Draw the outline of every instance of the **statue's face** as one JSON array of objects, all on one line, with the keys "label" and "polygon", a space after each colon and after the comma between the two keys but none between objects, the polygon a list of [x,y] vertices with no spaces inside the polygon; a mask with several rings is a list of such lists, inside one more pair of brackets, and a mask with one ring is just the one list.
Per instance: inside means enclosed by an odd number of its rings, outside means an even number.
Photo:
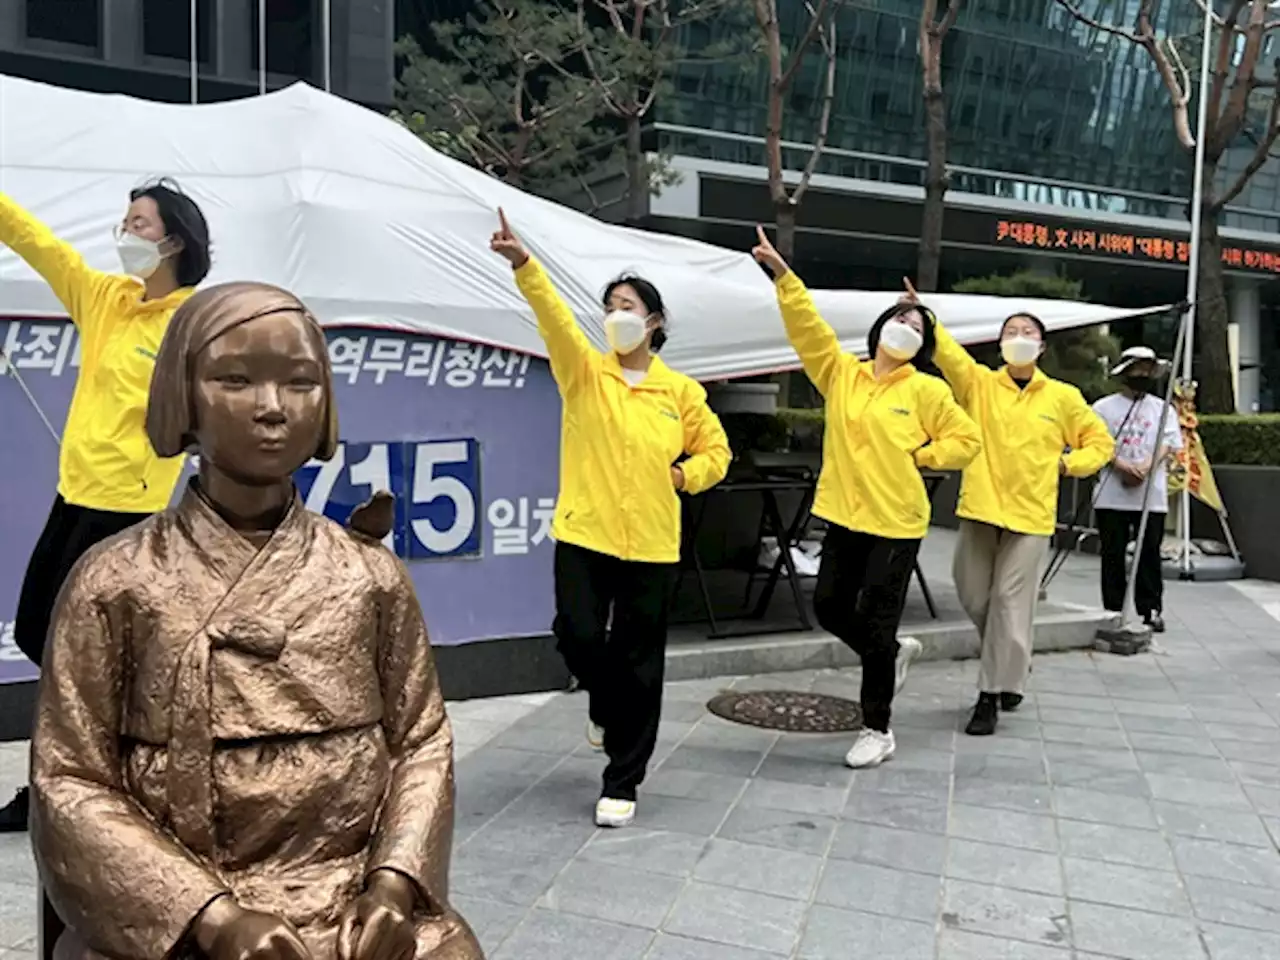
[{"label": "statue's face", "polygon": [[195,432],[201,458],[232,479],[254,486],[279,483],[310,459],[317,450],[326,424],[327,401],[319,349],[303,315],[285,310],[242,323],[211,342],[196,358],[193,385]]}]

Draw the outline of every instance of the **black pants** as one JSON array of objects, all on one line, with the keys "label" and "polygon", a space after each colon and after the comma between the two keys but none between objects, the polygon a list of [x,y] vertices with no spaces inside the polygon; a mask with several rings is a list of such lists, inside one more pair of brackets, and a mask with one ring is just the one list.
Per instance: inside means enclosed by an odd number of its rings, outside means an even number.
[{"label": "black pants", "polygon": [[40,665],[57,597],[71,570],[83,554],[98,543],[145,519],[149,514],[121,513],[95,510],[68,504],[59,494],[55,499],[45,526],[31,555],[20,593],[14,628],[15,644],[34,664]]},{"label": "black pants", "polygon": [[604,748],[610,760],[604,773],[602,797],[633,801],[656,745],[662,702],[668,611],[675,565],[625,561],[573,545],[557,543],[555,555],[556,614],[553,631],[566,666],[588,693],[590,719],[604,729]]},{"label": "black pants", "polygon": [[921,540],[888,539],[857,532],[830,523],[825,537],[814,597],[815,614],[820,625],[856,652],[862,660],[861,706],[866,727],[883,732],[888,732],[894,691],[896,659],[899,647],[896,636]]},{"label": "black pants", "polygon": [[[1120,612],[1123,607],[1128,575],[1127,544],[1137,535],[1141,514],[1137,511],[1098,509],[1096,515],[1101,551],[1101,588],[1104,606],[1109,611]],[[1163,539],[1165,519],[1164,513],[1151,513],[1140,549],[1135,588],[1135,606],[1139,615],[1145,618],[1162,610],[1163,582],[1160,548]]]}]

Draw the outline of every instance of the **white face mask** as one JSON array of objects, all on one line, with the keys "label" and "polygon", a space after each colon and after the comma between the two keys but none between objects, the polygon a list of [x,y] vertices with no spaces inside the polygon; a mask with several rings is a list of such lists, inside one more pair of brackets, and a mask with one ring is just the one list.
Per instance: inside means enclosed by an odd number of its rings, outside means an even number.
[{"label": "white face mask", "polygon": [[155,273],[163,259],[159,249],[159,244],[125,231],[117,240],[117,250],[124,272],[132,276],[145,280]]},{"label": "white face mask", "polygon": [[1043,343],[1039,340],[1021,335],[1001,341],[1001,353],[1005,362],[1012,366],[1025,366],[1037,360],[1040,355]]},{"label": "white face mask", "polygon": [[609,347],[619,354],[629,354],[644,342],[647,330],[647,322],[645,318],[625,310],[613,310],[604,318],[604,328]]},{"label": "white face mask", "polygon": [[910,325],[900,320],[888,320],[881,329],[879,345],[887,355],[897,360],[907,361],[916,356],[923,344],[923,336]]}]

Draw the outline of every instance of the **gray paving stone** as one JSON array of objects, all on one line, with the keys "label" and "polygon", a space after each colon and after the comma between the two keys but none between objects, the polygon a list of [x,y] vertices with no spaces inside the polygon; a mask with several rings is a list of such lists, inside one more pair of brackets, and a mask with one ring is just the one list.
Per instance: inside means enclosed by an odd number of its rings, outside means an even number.
[{"label": "gray paving stone", "polygon": [[1191,916],[1190,904],[1177,874],[1172,872],[1149,870],[1137,867],[1069,857],[1063,857],[1063,867],[1066,878],[1068,896],[1073,901],[1086,901],[1178,916]]},{"label": "gray paving stone", "polygon": [[747,750],[716,746],[693,745],[687,740],[671,753],[664,763],[664,768],[677,768],[742,777],[752,776],[765,755],[764,748]]},{"label": "gray paving stone", "polygon": [[741,805],[748,807],[761,807],[806,814],[838,816],[845,806],[848,790],[846,786],[821,786],[798,783],[787,783],[774,780],[757,778],[750,783],[740,801]]},{"label": "gray paving stone", "polygon": [[967,754],[955,757],[954,774],[957,784],[979,781],[1011,782],[1038,785],[1048,784],[1048,774],[1043,758],[1038,756],[1026,757],[1013,757],[994,753],[984,754]]},{"label": "gray paving stone", "polygon": [[952,929],[944,929],[939,939],[938,960],[1068,960],[1073,954],[1064,947],[1037,944],[964,932]]},{"label": "gray paving stone", "polygon": [[859,789],[851,792],[848,802],[842,814],[843,818],[899,828],[940,834],[947,831],[947,798],[936,796],[917,796],[887,793],[871,790]]},{"label": "gray paving stone", "polygon": [[645,780],[642,789],[646,795],[650,794],[692,799],[731,802],[736,801],[750,782],[748,778],[673,767],[664,765]]},{"label": "gray paving stone", "polygon": [[1249,799],[1236,783],[1223,783],[1148,772],[1146,776],[1154,799],[1201,805],[1206,807],[1230,809],[1249,809]]},{"label": "gray paving stone", "polygon": [[1280,933],[1280,899],[1272,888],[1226,881],[1192,875],[1185,878],[1186,889],[1197,916],[1206,921]]},{"label": "gray paving stone", "polygon": [[853,790],[858,791],[875,791],[903,795],[940,798],[945,802],[951,787],[951,772],[945,771],[902,768],[893,763],[887,763],[877,768],[859,771]]},{"label": "gray paving stone", "polygon": [[1061,896],[1064,892],[1061,867],[1057,855],[1028,850],[958,839],[952,839],[949,844],[945,873],[947,877],[1021,890]]},{"label": "gray paving stone", "polygon": [[706,837],[634,827],[623,830],[604,830],[596,834],[578,855],[580,859],[648,873],[677,877],[690,877],[708,841]]},{"label": "gray paving stone", "polygon": [[1135,749],[1170,752],[1182,752],[1203,755],[1216,755],[1217,749],[1208,736],[1207,732],[1199,721],[1161,717],[1121,715],[1121,721],[1127,732],[1130,743]]},{"label": "gray paving stone", "polygon": [[1044,945],[1070,945],[1070,939],[1065,900],[1059,897],[952,879],[947,879],[942,920],[945,928],[970,933],[984,933],[997,938],[1021,940]]},{"label": "gray paving stone", "polygon": [[1051,810],[1051,791],[1049,786],[982,780],[957,782],[953,794],[953,802],[966,805],[1024,812],[1049,814]]},{"label": "gray paving stone", "polygon": [[954,804],[946,831],[950,836],[1046,852],[1056,852],[1058,844],[1054,820],[1045,816]]},{"label": "gray paving stone", "polygon": [[1079,764],[1099,768],[1127,771],[1138,771],[1140,767],[1132,751],[1127,749],[1122,750],[1091,747],[1084,745],[1055,742],[1045,744],[1044,751],[1051,767],[1061,763]]},{"label": "gray paving stone", "polygon": [[899,829],[854,821],[844,821],[839,826],[829,854],[832,858],[849,860],[936,875],[942,872],[946,857],[947,842],[944,836]]},{"label": "gray paving stone", "polygon": [[502,903],[454,894],[450,897],[452,905],[466,920],[476,934],[486,954],[491,954],[510,933],[526,913],[526,908]]},{"label": "gray paving stone", "polygon": [[1101,793],[1143,798],[1150,797],[1150,789],[1142,772],[1112,769],[1068,762],[1052,763],[1050,776],[1054,786],[1074,787]]},{"label": "gray paving stone", "polygon": [[831,860],[826,864],[816,895],[816,902],[840,908],[932,923],[937,915],[941,880],[934,876],[867,864]]},{"label": "gray paving stone", "polygon": [[1265,958],[1280,956],[1280,935],[1206,923],[1204,933],[1211,960],[1258,960]]},{"label": "gray paving stone", "polygon": [[1207,840],[1183,838],[1175,838],[1172,843],[1177,863],[1185,874],[1203,876],[1272,888],[1280,900],[1280,853],[1274,848],[1250,847]]},{"label": "gray paving stone", "polygon": [[1172,853],[1163,834],[1154,830],[1142,830],[1073,820],[1061,819],[1057,825],[1063,853],[1068,856],[1168,871],[1176,869]]},{"label": "gray paving stone", "polygon": [[1080,950],[1126,960],[1205,960],[1196,924],[1193,920],[1131,910],[1098,904],[1071,902],[1071,923],[1075,946]]},{"label": "gray paving stone", "polygon": [[1153,753],[1136,749],[1135,754],[1145,771],[1189,778],[1226,781],[1233,781],[1236,775],[1227,762],[1218,757],[1181,754]]},{"label": "gray paving stone", "polygon": [[696,835],[712,835],[733,806],[727,802],[643,794],[637,805],[637,824],[644,828]]},{"label": "gray paving stone", "polygon": [[1231,770],[1243,783],[1264,786],[1274,788],[1280,788],[1280,767],[1258,762],[1237,760],[1228,760],[1227,764]]},{"label": "gray paving stone", "polygon": [[776,953],[789,954],[794,948],[805,914],[805,903],[763,894],[695,882],[685,888],[664,926],[664,931],[688,937]]},{"label": "gray paving stone", "polygon": [[1270,815],[1280,815],[1280,789],[1273,788],[1251,784],[1245,784],[1243,789],[1255,809],[1260,813]]},{"label": "gray paving stone", "polygon": [[1254,812],[1240,812],[1205,808],[1193,805],[1157,801],[1153,805],[1162,827],[1171,835],[1264,847],[1272,846],[1261,819]]},{"label": "gray paving stone", "polygon": [[1042,738],[1047,742],[1070,743],[1109,749],[1124,749],[1127,745],[1126,736],[1123,730],[1048,723],[1041,726]]},{"label": "gray paving stone", "polygon": [[727,839],[799,852],[820,855],[826,851],[837,823],[834,818],[823,817],[762,808],[753,808],[737,806],[721,826],[717,835]]},{"label": "gray paving stone", "polygon": [[609,921],[656,929],[667,914],[685,882],[678,878],[640,872],[629,868],[609,864],[578,860],[567,865],[539,901],[539,907]]},{"label": "gray paving stone", "polygon": [[645,954],[645,960],[764,960],[785,956],[784,954],[764,953],[756,950],[713,943],[705,940],[696,940],[664,933],[657,936],[649,952]]},{"label": "gray paving stone", "polygon": [[772,752],[760,764],[755,775],[758,779],[776,781],[789,784],[836,788],[846,791],[856,774],[842,762],[818,762],[813,759]]},{"label": "gray paving stone", "polygon": [[795,960],[849,960],[851,955],[890,958],[894,960],[934,960],[935,935],[933,923],[923,923],[818,905],[812,910]]},{"label": "gray paving stone", "polygon": [[492,848],[475,848],[465,847],[454,853],[451,863],[450,888],[453,893],[474,898],[524,906],[532,905],[549,886],[555,876],[572,855],[572,851],[566,851],[558,856],[528,852],[520,853]]},{"label": "gray paving stone", "polygon": [[695,868],[694,877],[699,881],[806,901],[810,898],[822,866],[822,859],[818,856],[722,839],[713,839]]},{"label": "gray paving stone", "polygon": [[653,931],[599,921],[588,918],[539,909],[526,917],[493,955],[493,960],[564,960],[571,957],[590,957],[594,960],[642,960],[654,936]]}]

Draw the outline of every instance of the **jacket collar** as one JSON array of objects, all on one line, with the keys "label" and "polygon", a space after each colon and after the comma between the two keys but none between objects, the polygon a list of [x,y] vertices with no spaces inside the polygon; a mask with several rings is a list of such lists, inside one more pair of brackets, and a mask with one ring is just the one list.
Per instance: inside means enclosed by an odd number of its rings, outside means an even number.
[{"label": "jacket collar", "polygon": [[878,385],[886,386],[898,383],[918,371],[912,363],[905,363],[893,370],[889,375],[882,379],[876,379],[874,371],[874,360],[865,360],[858,363],[858,374]]},{"label": "jacket collar", "polygon": [[[650,364],[646,377],[633,389],[642,390],[654,390],[659,391],[667,388],[676,375],[664,362],[658,355],[652,355]],[[611,350],[604,354],[603,368],[606,373],[629,385],[616,353]]]},{"label": "jacket collar", "polygon": [[[1040,390],[1049,379],[1038,366],[1034,370],[1032,376],[1025,389],[1027,391]],[[1005,388],[1016,391],[1022,389],[1014,382],[1007,365],[1000,368],[997,380]]]},{"label": "jacket collar", "polygon": [[173,312],[195,293],[195,287],[180,287],[164,297],[154,300],[142,300],[146,287],[141,280],[130,276],[125,279],[131,283],[133,297],[132,306],[134,311],[138,313],[160,313]]}]

